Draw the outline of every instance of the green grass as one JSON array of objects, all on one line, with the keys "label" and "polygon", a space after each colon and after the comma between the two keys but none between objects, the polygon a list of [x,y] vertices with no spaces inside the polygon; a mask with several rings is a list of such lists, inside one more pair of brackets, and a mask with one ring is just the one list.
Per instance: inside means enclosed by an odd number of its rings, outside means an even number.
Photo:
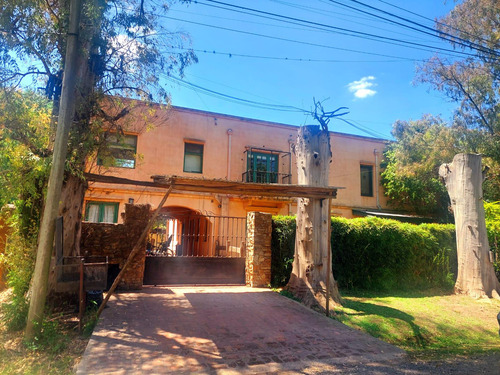
[{"label": "green grass", "polygon": [[366,332],[371,335],[402,348],[415,355],[468,354],[495,351],[500,351],[500,338],[498,332],[499,328],[496,317],[500,309],[500,301],[484,299],[476,300],[466,296],[459,296],[438,291],[405,293],[387,293],[343,291],[344,305],[336,310],[336,319],[352,327]]},{"label": "green grass", "polygon": [[54,318],[44,323],[44,335],[38,340],[28,345],[23,342],[23,331],[9,331],[5,323],[5,311],[2,304],[10,300],[10,290],[0,291],[0,375],[6,374],[70,374],[74,372],[74,367],[81,357],[88,341],[88,337],[81,337],[76,328],[76,320]]}]

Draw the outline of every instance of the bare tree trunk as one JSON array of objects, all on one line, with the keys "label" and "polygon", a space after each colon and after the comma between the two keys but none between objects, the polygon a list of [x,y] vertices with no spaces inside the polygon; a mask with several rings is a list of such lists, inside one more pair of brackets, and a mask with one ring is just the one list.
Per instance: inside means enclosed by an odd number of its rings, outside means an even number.
[{"label": "bare tree trunk", "polygon": [[[90,151],[84,147],[78,150],[78,156],[73,156],[73,168],[77,170],[77,175],[71,173],[66,171],[61,193],[61,201],[59,209],[59,215],[63,216],[63,256],[80,256],[81,227],[83,203],[87,184],[78,174],[84,171],[87,157]],[[77,64],[78,68],[77,73],[78,88],[76,98],[76,109],[70,135],[70,145],[73,149],[78,148],[80,144],[85,144],[85,140],[89,136],[91,124],[91,117],[94,110],[96,95],[94,91],[97,77],[91,67],[93,63],[91,57],[96,47],[93,43],[92,38],[87,38],[81,45],[81,50],[88,53],[79,53]],[[87,20],[87,32],[91,35],[98,35],[101,23],[102,12],[93,19]],[[100,0],[92,0],[91,5],[99,10]]]},{"label": "bare tree trunk", "polygon": [[63,184],[61,195],[61,200],[60,213],[63,217],[63,256],[76,256],[80,255],[80,245],[83,201],[86,189],[86,183],[79,178],[68,173]]},{"label": "bare tree trunk", "polygon": [[454,158],[452,163],[440,165],[439,176],[444,179],[450,198],[455,220],[457,244],[458,270],[457,280],[455,286],[455,293],[469,295],[475,298],[484,297],[492,297],[499,298],[500,284],[496,277],[491,259],[485,222],[485,216],[482,195],[482,187],[483,177],[480,155],[464,154],[457,154]]},{"label": "bare tree trunk", "polygon": [[[328,265],[330,246],[329,230],[331,223],[328,201],[319,199],[298,198],[297,225],[295,247],[295,253],[292,272],[287,288],[306,305],[326,308],[327,273],[330,272],[330,303],[335,304],[341,303],[341,298],[335,281]],[[329,166],[331,159],[331,155],[329,135],[327,130],[321,130],[319,126],[304,126],[299,129],[296,148],[296,153],[299,185],[322,186],[328,186]]]}]

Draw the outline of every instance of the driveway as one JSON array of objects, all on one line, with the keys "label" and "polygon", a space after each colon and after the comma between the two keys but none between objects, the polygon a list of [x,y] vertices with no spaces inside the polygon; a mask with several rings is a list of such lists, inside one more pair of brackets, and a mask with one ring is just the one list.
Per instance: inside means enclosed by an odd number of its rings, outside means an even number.
[{"label": "driveway", "polygon": [[388,361],[405,356],[402,350],[334,321],[268,289],[240,287],[147,287],[139,292],[118,294],[113,297],[104,311],[78,367],[77,374],[202,374],[321,373],[338,371],[339,367]]}]

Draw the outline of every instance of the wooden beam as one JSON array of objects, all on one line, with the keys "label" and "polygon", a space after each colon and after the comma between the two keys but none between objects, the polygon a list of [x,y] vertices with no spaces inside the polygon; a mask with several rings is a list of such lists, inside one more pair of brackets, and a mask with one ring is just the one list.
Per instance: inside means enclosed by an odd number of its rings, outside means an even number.
[{"label": "wooden beam", "polygon": [[306,198],[329,199],[336,198],[337,190],[343,188],[337,187],[324,187],[297,185],[279,184],[271,184],[251,183],[214,179],[195,178],[176,176],[152,176],[153,182],[147,181],[140,181],[111,176],[108,176],[86,173],[85,176],[89,181],[127,185],[133,185],[168,189],[175,180],[175,191],[203,192],[210,193],[260,197],[291,198],[295,198],[299,197]]},{"label": "wooden beam", "polygon": [[175,184],[172,182],[164,196],[158,206],[149,220],[140,237],[131,251],[126,261],[121,270],[115,279],[111,287],[107,293],[105,298],[101,304],[97,312],[96,317],[99,318],[99,317],[116,288],[123,277],[126,270],[131,263],[136,254],[143,249],[141,245],[145,241],[148,234],[160,212],[162,208],[170,194]]}]

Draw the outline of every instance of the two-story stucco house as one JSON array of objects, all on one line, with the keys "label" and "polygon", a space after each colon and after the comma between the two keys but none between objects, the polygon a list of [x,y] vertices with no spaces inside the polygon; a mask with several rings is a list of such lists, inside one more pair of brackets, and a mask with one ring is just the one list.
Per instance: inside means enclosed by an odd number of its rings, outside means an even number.
[{"label": "two-story stucco house", "polygon": [[[117,138],[111,137],[111,153],[115,159],[115,166],[106,170],[105,174],[143,181],[151,181],[152,175],[174,175],[249,182],[296,184],[296,164],[293,150],[298,128],[294,126],[177,107],[165,109],[138,106],[130,116],[125,128],[125,136],[114,142]],[[337,199],[333,200],[332,215],[336,216],[353,217],[353,211],[368,209],[374,210],[387,207],[380,181],[378,167],[386,140],[331,132],[331,142],[333,157],[330,169],[329,186],[345,187],[338,191]],[[196,212],[207,215],[218,216],[244,217],[248,211],[259,211],[284,215],[295,214],[295,200],[257,199],[253,197],[195,193],[173,193],[165,209],[171,211]],[[164,192],[158,189],[98,183],[91,183],[85,197],[85,220],[96,222],[120,222],[125,203],[150,204],[156,208]],[[98,164],[105,163],[98,156]]]},{"label": "two-story stucco house", "polygon": [[[294,149],[299,127],[177,107],[166,109],[139,104],[122,124],[124,131],[121,136],[110,134],[108,154],[100,153],[96,158],[97,169],[88,167],[90,172],[136,181],[152,181],[151,176],[166,175],[246,182],[269,184],[298,184]],[[163,208],[159,219],[151,231],[147,242],[145,262],[141,263],[137,284],[186,283],[244,283],[246,253],[247,213],[254,211],[285,215],[296,214],[296,198],[257,198],[252,196],[209,193],[191,193],[174,189]],[[329,186],[344,187],[338,190],[336,199],[332,199],[332,216],[355,217],[360,210],[377,210],[387,206],[380,184],[378,167],[386,140],[330,132],[333,159],[330,165]],[[165,189],[152,186],[133,185],[105,182],[91,182],[85,196],[85,221],[100,223],[122,223],[126,203],[149,204],[156,209],[165,193]],[[120,262],[116,256],[111,256],[112,267],[117,271]],[[108,161],[113,161],[114,167],[106,167]],[[99,251],[97,255],[110,255],[105,252]]]}]

